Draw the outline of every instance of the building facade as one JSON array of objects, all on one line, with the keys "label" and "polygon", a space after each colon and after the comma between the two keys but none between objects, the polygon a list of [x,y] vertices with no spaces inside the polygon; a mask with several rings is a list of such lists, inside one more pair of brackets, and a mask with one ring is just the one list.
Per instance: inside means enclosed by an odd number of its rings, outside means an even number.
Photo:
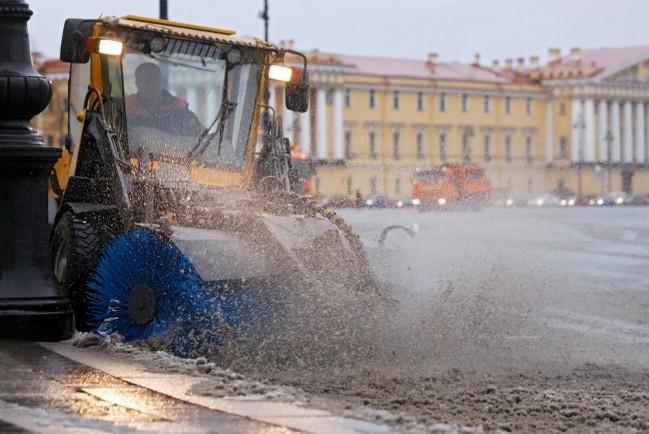
[{"label": "building facade", "polygon": [[[281,110],[284,134],[302,155],[311,160],[316,170],[311,182],[312,194],[368,195],[376,192],[401,199],[410,196],[413,173],[418,167],[467,161],[483,164],[495,188],[502,195],[530,197],[555,190],[591,195],[621,190],[649,194],[649,135],[647,131],[649,94],[649,48],[644,47],[573,50],[562,56],[558,49],[550,49],[547,64],[540,65],[538,58],[510,60],[483,65],[477,55],[473,63],[442,62],[435,53],[422,60],[397,59],[320,53],[316,51],[308,53],[311,89],[310,110],[303,114]],[[53,80],[54,96],[49,108],[34,120],[34,127],[55,147],[64,143],[67,121],[64,105],[67,98],[67,65],[57,61],[40,62],[40,72]],[[282,86],[271,86],[269,103],[274,106],[284,96]]]}]

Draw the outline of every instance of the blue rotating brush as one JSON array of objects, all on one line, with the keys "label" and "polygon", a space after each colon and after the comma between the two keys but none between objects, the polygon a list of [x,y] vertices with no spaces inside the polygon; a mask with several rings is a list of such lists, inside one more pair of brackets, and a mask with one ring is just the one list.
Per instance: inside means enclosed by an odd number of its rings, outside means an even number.
[{"label": "blue rotating brush", "polygon": [[193,318],[202,317],[206,309],[200,296],[201,288],[201,280],[188,258],[167,238],[161,234],[145,229],[136,229],[119,237],[111,244],[105,250],[96,272],[88,286],[90,303],[89,314],[90,324],[99,334],[106,335],[117,332],[127,340],[144,340],[152,336],[160,336],[169,328]]},{"label": "blue rotating brush", "polygon": [[170,352],[180,356],[196,355],[207,356],[217,355],[221,346],[236,344],[238,338],[248,331],[257,336],[269,332],[282,316],[281,300],[259,282],[224,281],[206,282],[201,279],[188,257],[184,255],[174,243],[162,234],[145,229],[136,229],[119,237],[105,249],[96,272],[88,285],[90,302],[89,321],[95,332],[105,336],[114,333],[120,334],[128,341],[154,339]]}]

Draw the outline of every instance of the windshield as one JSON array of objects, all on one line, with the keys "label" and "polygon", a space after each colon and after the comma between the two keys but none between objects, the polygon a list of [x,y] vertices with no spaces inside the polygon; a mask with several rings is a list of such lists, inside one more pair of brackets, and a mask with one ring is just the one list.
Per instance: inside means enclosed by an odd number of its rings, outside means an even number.
[{"label": "windshield", "polygon": [[[242,52],[235,48],[205,45],[205,49],[193,48],[190,55],[186,47],[187,41],[169,40],[163,53],[144,54],[139,51],[127,51],[123,57],[123,73],[129,142],[129,151],[135,155],[146,153],[157,158],[194,160],[203,165],[218,166],[235,170],[241,169],[246,151],[257,95],[262,66],[260,59]],[[227,53],[237,52],[230,56],[231,62],[226,61]]]},{"label": "windshield", "polygon": [[434,170],[420,171],[416,173],[415,178],[417,182],[439,182],[443,180],[445,176],[444,170]]}]

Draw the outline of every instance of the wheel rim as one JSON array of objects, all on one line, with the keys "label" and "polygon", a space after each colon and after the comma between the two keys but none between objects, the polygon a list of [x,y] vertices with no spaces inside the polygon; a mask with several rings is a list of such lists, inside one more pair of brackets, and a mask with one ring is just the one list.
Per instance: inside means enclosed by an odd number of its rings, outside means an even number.
[{"label": "wheel rim", "polygon": [[64,241],[63,240],[57,249],[54,260],[54,271],[55,277],[59,284],[64,284],[67,271],[68,256],[67,253],[68,242]]}]

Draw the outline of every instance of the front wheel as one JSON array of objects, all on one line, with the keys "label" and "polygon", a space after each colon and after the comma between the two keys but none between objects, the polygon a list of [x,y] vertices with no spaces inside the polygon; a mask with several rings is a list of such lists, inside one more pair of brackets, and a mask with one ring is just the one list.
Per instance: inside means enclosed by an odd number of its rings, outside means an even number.
[{"label": "front wheel", "polygon": [[94,273],[103,249],[106,243],[113,238],[113,233],[107,224],[101,222],[97,217],[87,216],[82,217],[67,210],[59,219],[54,229],[51,241],[51,254],[54,278],[56,285],[63,294],[70,299],[75,315],[75,328],[80,331],[89,331],[88,318],[88,299],[86,286],[90,277]]}]

